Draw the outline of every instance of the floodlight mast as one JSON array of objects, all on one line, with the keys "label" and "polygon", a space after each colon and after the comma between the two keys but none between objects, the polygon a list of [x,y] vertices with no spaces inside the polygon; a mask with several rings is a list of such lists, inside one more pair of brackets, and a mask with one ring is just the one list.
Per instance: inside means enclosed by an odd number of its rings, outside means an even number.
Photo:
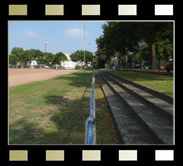
[{"label": "floodlight mast", "polygon": [[46,53],[47,42],[46,40],[45,43],[45,51]]}]

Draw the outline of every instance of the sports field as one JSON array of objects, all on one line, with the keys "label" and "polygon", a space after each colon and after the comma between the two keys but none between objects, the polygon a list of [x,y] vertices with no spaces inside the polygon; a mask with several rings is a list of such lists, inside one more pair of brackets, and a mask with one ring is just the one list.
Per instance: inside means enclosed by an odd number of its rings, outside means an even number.
[{"label": "sports field", "polygon": [[79,71],[77,70],[64,70],[46,69],[9,69],[9,88],[12,88],[16,86],[23,85],[35,82],[40,81],[46,80],[54,77],[61,76],[67,74],[73,73]]}]

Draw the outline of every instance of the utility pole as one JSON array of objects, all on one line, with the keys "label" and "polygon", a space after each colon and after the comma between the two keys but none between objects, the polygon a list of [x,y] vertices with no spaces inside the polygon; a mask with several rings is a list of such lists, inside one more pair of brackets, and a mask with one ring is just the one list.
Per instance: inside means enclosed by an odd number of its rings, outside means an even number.
[{"label": "utility pole", "polygon": [[[84,23],[84,67],[85,65],[85,21]],[[83,67],[83,72],[85,72],[85,69]]]}]

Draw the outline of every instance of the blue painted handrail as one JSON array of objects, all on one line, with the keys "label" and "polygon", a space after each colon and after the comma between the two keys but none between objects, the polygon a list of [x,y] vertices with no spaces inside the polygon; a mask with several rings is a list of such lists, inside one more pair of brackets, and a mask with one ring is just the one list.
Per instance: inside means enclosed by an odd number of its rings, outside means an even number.
[{"label": "blue painted handrail", "polygon": [[96,131],[95,116],[95,72],[93,68],[92,84],[92,88],[90,98],[90,111],[89,116],[86,121],[85,124],[85,144],[89,145],[96,144]]}]

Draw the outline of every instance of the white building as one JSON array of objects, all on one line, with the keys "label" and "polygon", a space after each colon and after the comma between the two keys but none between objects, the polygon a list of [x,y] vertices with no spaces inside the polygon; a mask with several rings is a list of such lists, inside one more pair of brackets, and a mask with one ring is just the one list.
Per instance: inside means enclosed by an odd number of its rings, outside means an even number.
[{"label": "white building", "polygon": [[[72,61],[69,54],[65,54],[67,58],[67,60],[65,61],[60,61],[60,64],[58,64],[54,65],[57,70],[59,67],[60,65],[60,67],[64,67],[64,69],[75,69],[75,68],[78,64],[79,67],[84,66],[84,62],[79,61],[77,62]],[[30,61],[32,62],[28,61],[27,64],[27,66],[31,68],[34,68],[34,66],[38,65],[37,61],[35,60]],[[91,62],[89,62],[88,65],[89,68],[91,66]]]},{"label": "white building", "polygon": [[79,64],[76,62],[74,62],[70,60],[65,61],[61,62],[61,66],[65,68],[66,69],[75,69],[75,67]]},{"label": "white building", "polygon": [[36,60],[31,60],[31,62],[29,61],[27,61],[26,66],[32,68],[37,65],[38,65]]},{"label": "white building", "polygon": [[[67,61],[61,61],[60,64],[62,66],[66,69],[75,69],[75,68],[78,64],[79,67],[84,66],[84,62],[79,61],[77,62],[72,61],[69,54],[65,54],[67,58]],[[89,62],[88,65],[89,68],[91,66],[91,62]]]},{"label": "white building", "polygon": [[32,60],[31,62],[31,66],[33,66],[37,65],[37,61],[36,60]]},{"label": "white building", "polygon": [[66,69],[75,69],[76,65],[78,65],[78,63],[71,60],[70,55],[69,54],[65,54],[67,58],[67,60],[65,61],[60,61],[60,66],[65,68]]}]

